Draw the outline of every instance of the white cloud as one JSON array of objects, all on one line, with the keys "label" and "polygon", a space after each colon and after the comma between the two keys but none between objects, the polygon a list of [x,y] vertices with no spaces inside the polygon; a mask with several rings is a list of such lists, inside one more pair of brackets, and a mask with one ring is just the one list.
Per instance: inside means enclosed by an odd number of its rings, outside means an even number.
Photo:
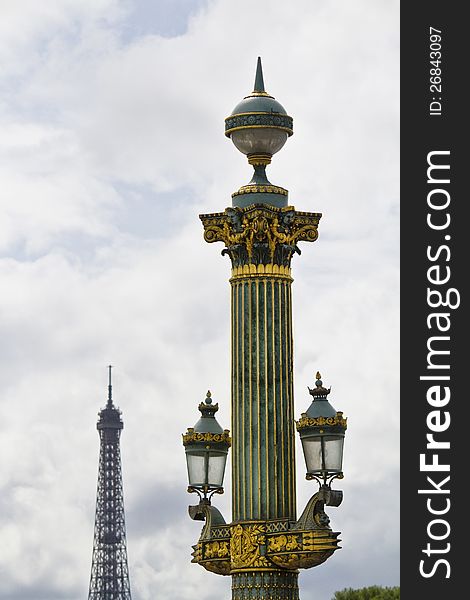
[{"label": "white cloud", "polygon": [[[332,389],[331,403],[348,416],[343,506],[330,512],[334,527],[342,531],[343,549],[326,564],[301,576],[302,598],[313,597],[313,584],[326,600],[337,588],[398,582],[398,2],[300,0],[293,11],[277,0],[269,4],[215,0],[190,17],[186,33],[174,37],[126,32],[133,6],[128,3],[57,1],[40,10],[34,2],[2,3],[0,59],[8,63],[0,82],[0,160],[0,282],[0,536],[7,541],[0,550],[0,598],[77,600],[86,593],[90,566],[98,453],[95,415],[106,399],[106,364],[115,364],[114,395],[124,417],[122,448],[131,576],[134,600],[184,597],[197,585],[207,600],[229,593],[230,581],[188,563],[201,526],[186,517],[185,466],[180,434],[197,420],[197,405],[209,387],[220,406],[219,421],[229,427],[229,259],[220,256],[221,245],[203,243],[198,213],[222,210],[230,203],[230,194],[250,179],[250,167],[223,134],[223,119],[252,87],[256,57],[262,55],[266,86],[294,118],[294,134],[267,170],[272,181],[288,188],[295,208],[323,212],[318,243],[302,245],[302,256],[293,258],[295,349],[296,415],[305,410],[310,400],[306,389],[318,369]],[[299,513],[312,488],[304,479],[300,444],[297,448]],[[230,493],[217,500],[229,520]],[[368,581],[371,564],[378,579]]]}]

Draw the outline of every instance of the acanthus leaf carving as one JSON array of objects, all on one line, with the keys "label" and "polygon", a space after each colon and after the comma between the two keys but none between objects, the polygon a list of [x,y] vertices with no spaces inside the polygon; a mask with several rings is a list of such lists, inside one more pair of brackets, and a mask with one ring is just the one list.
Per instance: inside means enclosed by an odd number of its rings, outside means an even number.
[{"label": "acanthus leaf carving", "polygon": [[279,208],[260,204],[242,208],[227,208],[224,213],[215,213],[200,216],[204,227],[204,239],[210,243],[221,241],[226,245],[223,254],[229,254],[234,268],[247,264],[259,265],[275,264],[279,266],[290,266],[290,261],[294,252],[301,253],[296,244],[300,241],[314,242],[318,237],[318,224],[322,214],[317,213],[297,212],[293,207]]}]

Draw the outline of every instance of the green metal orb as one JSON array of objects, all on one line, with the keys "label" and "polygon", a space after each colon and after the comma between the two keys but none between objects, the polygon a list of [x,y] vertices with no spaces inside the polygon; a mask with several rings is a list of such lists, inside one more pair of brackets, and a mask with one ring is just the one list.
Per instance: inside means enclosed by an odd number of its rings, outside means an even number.
[{"label": "green metal orb", "polygon": [[231,138],[234,144],[240,151],[248,156],[255,154],[265,154],[270,157],[281,149],[288,137],[293,134],[293,118],[288,116],[283,106],[272,96],[265,91],[261,61],[259,56],[253,92],[237,104],[230,116],[225,119],[225,135]]},{"label": "green metal orb", "polygon": [[236,105],[230,116],[225,119],[225,135],[230,138],[238,150],[248,156],[248,161],[254,168],[254,173],[251,181],[232,195],[233,201],[233,206],[242,208],[257,203],[266,204],[280,208],[287,206],[287,189],[272,185],[267,179],[265,170],[273,155],[283,147],[288,137],[293,134],[293,118],[288,116],[283,106],[272,96],[265,91],[261,61],[258,56],[257,68],[253,92]]}]

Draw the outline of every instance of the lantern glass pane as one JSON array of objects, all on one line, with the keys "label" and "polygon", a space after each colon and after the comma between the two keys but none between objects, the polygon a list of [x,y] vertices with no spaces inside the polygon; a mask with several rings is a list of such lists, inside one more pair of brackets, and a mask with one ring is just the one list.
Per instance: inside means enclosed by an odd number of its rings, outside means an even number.
[{"label": "lantern glass pane", "polygon": [[287,132],[279,129],[263,127],[258,128],[250,128],[237,130],[231,133],[231,139],[238,150],[247,155],[251,154],[264,153],[272,155],[279,151],[285,143],[288,136]]},{"label": "lantern glass pane", "polygon": [[322,470],[322,461],[321,440],[320,435],[316,437],[303,437],[302,442],[303,450],[306,464],[307,472],[312,473],[318,472]]},{"label": "lantern glass pane", "polygon": [[222,487],[223,483],[224,474],[227,455],[226,453],[213,453],[211,452],[209,456],[208,483],[210,487]]},{"label": "lantern glass pane", "polygon": [[343,446],[344,440],[344,436],[325,436],[324,441],[324,451],[325,469],[330,472],[341,471],[342,469]]},{"label": "lantern glass pane", "polygon": [[206,484],[207,478],[205,463],[206,463],[206,452],[191,453],[187,452],[186,454],[188,473],[189,484],[196,487],[201,486]]}]

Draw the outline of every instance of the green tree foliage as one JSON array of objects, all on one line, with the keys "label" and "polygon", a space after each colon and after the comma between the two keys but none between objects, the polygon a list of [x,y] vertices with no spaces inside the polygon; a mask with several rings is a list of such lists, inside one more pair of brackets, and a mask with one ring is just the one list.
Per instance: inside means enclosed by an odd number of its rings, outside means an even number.
[{"label": "green tree foliage", "polygon": [[335,592],[334,596],[332,600],[400,600],[400,587],[391,587],[371,586],[366,588],[356,589],[349,588]]}]

